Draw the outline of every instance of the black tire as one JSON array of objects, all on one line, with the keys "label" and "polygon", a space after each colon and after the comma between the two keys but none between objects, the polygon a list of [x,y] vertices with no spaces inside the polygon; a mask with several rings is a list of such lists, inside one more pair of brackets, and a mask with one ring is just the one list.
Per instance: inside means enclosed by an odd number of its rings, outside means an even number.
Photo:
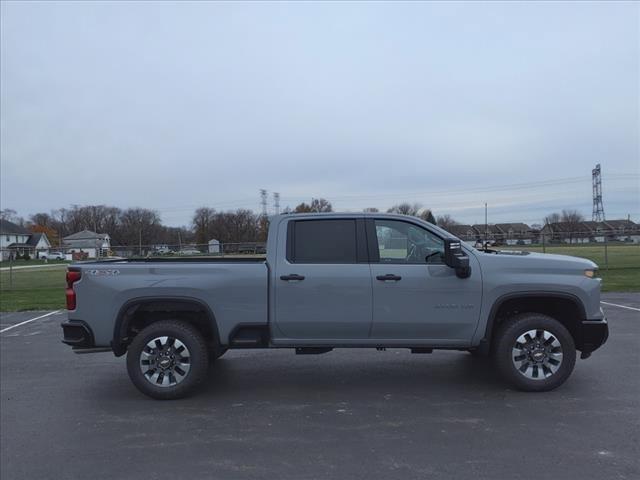
[{"label": "black tire", "polygon": [[[575,366],[576,352],[574,340],[568,330],[557,320],[549,316],[537,313],[523,313],[514,316],[503,323],[498,330],[494,339],[494,359],[498,369],[504,378],[518,389],[525,391],[547,391],[552,390],[564,383],[571,374]],[[549,365],[553,368],[558,368],[547,377],[543,371],[543,367],[529,360],[532,356],[518,363],[517,358],[521,358],[527,352],[523,350],[515,350],[523,355],[514,354],[514,347],[517,339],[531,330],[547,332],[556,339],[560,346],[561,359],[559,365]],[[525,373],[515,366],[517,362],[521,368],[532,365],[531,370],[527,367]],[[538,337],[528,337],[532,338],[531,347],[535,348],[535,343]],[[550,352],[556,343],[555,341],[548,346]],[[529,378],[535,373],[539,378]],[[556,362],[557,352],[552,359]],[[541,340],[540,344],[545,345]]]},{"label": "black tire", "polygon": [[[134,385],[144,394],[156,399],[165,400],[182,398],[191,394],[207,375],[209,360],[209,354],[206,342],[198,330],[189,323],[172,320],[163,320],[151,324],[135,336],[128,349],[127,356],[127,368],[129,376]],[[164,336],[169,337],[181,342],[186,348],[189,355],[189,369],[179,382],[174,385],[162,386],[152,383],[143,372],[140,363],[145,347],[155,338]]]}]

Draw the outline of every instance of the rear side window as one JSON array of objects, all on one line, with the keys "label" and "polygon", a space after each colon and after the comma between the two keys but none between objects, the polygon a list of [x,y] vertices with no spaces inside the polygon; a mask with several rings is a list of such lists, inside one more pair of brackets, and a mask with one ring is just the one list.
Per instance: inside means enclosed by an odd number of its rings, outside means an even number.
[{"label": "rear side window", "polygon": [[356,221],[351,219],[340,220],[313,220],[295,221],[289,239],[292,243],[291,260],[295,263],[357,263]]}]

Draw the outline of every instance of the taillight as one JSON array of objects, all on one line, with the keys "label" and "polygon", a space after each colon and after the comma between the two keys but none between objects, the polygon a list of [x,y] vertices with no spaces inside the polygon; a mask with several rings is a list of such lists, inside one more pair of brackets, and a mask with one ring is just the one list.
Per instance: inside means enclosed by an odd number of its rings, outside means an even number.
[{"label": "taillight", "polygon": [[76,295],[73,289],[73,284],[78,281],[81,277],[81,271],[73,271],[69,270],[66,274],[66,278],[67,286],[65,293],[66,293],[66,305],[68,310],[75,310],[76,306]]}]

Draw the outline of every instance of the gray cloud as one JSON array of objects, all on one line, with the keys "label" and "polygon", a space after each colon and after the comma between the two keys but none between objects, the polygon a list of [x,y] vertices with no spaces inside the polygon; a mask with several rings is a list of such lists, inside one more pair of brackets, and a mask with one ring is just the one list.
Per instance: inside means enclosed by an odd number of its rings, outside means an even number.
[{"label": "gray cloud", "polygon": [[[186,223],[194,206],[258,208],[258,188],[280,191],[284,206],[315,196],[327,196],[338,209],[385,208],[395,201],[416,200],[465,221],[480,221],[483,201],[489,201],[495,220],[539,220],[549,211],[569,206],[590,214],[590,171],[595,163],[603,163],[605,209],[609,217],[630,215],[639,220],[640,97],[638,5],[594,3],[493,4],[377,3],[134,3],[128,2],[2,3],[1,81],[1,205],[26,214],[75,203],[101,203],[158,208],[167,224]],[[581,178],[549,186],[533,185],[477,192],[477,188],[577,177]]]}]

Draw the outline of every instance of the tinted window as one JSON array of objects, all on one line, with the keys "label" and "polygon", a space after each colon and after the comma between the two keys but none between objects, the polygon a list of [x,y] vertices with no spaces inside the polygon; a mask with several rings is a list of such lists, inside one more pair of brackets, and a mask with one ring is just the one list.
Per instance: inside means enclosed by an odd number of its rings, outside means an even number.
[{"label": "tinted window", "polygon": [[426,230],[416,225],[406,222],[391,220],[376,220],[375,225],[380,259],[380,263],[402,263],[407,264],[442,263],[444,254],[444,244],[443,240]]},{"label": "tinted window", "polygon": [[293,262],[298,263],[356,263],[356,220],[311,220],[309,221],[298,221],[294,222],[293,251]]}]

